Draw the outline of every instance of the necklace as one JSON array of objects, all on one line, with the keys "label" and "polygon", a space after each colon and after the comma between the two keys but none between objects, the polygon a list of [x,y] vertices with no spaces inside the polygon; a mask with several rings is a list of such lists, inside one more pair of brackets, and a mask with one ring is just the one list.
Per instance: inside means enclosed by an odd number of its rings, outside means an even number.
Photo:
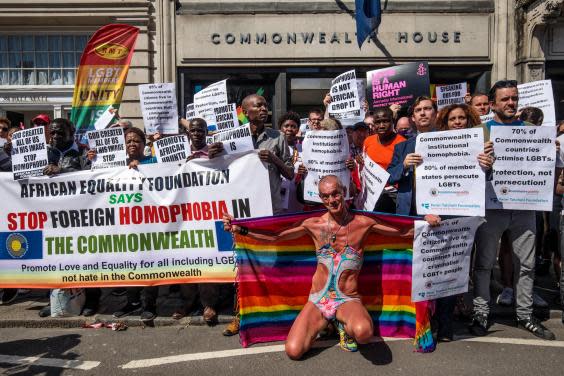
[{"label": "necklace", "polygon": [[[328,226],[330,237],[331,242],[334,243],[336,242],[338,232],[340,231],[343,226],[343,224],[341,224],[337,230],[333,234],[331,231],[330,217],[328,215]],[[348,211],[347,214],[345,218],[344,219],[343,223],[346,223],[348,219]],[[348,227],[348,222],[347,225],[347,229]]]}]

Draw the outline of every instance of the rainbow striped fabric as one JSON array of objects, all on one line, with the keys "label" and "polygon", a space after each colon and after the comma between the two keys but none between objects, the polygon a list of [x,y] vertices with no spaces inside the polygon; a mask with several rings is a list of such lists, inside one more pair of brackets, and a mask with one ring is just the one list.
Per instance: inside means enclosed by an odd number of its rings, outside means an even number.
[{"label": "rainbow striped fabric", "polygon": [[[237,235],[235,241],[237,264],[238,299],[240,318],[240,342],[245,347],[256,343],[285,340],[293,321],[307,301],[317,263],[313,241],[307,235],[294,240],[275,242],[264,242]],[[371,234],[366,241],[364,251],[364,262],[359,281],[359,292],[374,321],[376,336],[415,338],[416,351],[431,352],[435,347],[430,328],[431,302],[411,303],[411,280],[412,244],[404,239]],[[323,215],[323,211],[238,221],[250,229],[273,231],[287,228],[310,217]],[[401,228],[413,225],[413,218],[361,212],[383,222]]]}]

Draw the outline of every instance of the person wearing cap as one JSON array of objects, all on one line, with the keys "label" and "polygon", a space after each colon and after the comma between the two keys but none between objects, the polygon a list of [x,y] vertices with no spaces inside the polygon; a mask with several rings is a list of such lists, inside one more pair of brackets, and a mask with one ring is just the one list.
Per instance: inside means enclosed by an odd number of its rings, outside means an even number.
[{"label": "person wearing cap", "polygon": [[36,127],[41,126],[45,127],[45,136],[48,143],[50,140],[49,123],[50,125],[51,121],[50,117],[46,114],[40,114],[38,115],[32,119],[32,123],[33,127]]},{"label": "person wearing cap", "polygon": [[[393,113],[391,109],[387,107],[376,108],[373,114],[373,128],[374,134],[366,138],[363,147],[364,152],[376,163],[381,167],[386,170],[391,163],[395,145],[407,140],[404,137],[394,132],[393,121]],[[387,185],[373,210],[378,211],[392,213],[396,213],[396,207],[397,189],[392,185]]]}]

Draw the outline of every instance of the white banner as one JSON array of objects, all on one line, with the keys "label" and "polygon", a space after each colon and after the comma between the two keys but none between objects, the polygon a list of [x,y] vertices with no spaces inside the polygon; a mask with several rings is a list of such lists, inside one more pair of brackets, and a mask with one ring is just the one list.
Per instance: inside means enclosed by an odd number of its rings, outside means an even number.
[{"label": "white banner", "polygon": [[556,126],[556,121],[554,99],[551,80],[542,80],[518,85],[519,95],[519,111],[526,107],[537,107],[543,111],[544,118],[542,126]]},{"label": "white banner", "polygon": [[13,179],[18,180],[36,176],[42,176],[44,168],[48,166],[48,161],[45,131],[45,127],[41,126],[15,132],[12,136],[12,152],[11,150]]},{"label": "white banner", "polygon": [[0,208],[0,287],[52,288],[129,286],[200,282],[233,282],[235,273],[231,234],[223,231],[222,216],[227,212],[238,218],[272,216],[270,193],[264,189],[269,185],[267,170],[255,151],[244,155],[218,157],[211,160],[200,158],[181,165],[171,164],[150,164],[138,166],[138,170],[123,168],[75,172],[49,178],[36,178],[23,182],[13,182],[9,173],[0,173],[4,203]]},{"label": "white banner", "polygon": [[223,142],[223,147],[227,154],[236,154],[249,151],[254,150],[254,146],[252,137],[250,129],[250,124],[246,124],[241,126],[234,129],[230,129],[225,131],[219,132],[213,135],[213,142]]},{"label": "white banner", "polygon": [[147,134],[153,134],[158,132],[162,134],[178,134],[178,115],[175,86],[175,83],[159,83],[157,84],[149,84],[139,85],[139,93],[141,106],[145,128]]},{"label": "white banner", "polygon": [[464,216],[485,216],[485,173],[479,165],[477,157],[484,150],[484,142],[483,129],[479,128],[420,133],[417,137],[415,151],[423,157],[423,163],[416,167],[416,197],[417,213],[421,215],[428,214]]},{"label": "white banner", "polygon": [[329,105],[329,114],[336,114],[349,113],[352,111],[356,111],[360,110],[360,103],[358,95],[358,91],[356,81],[356,75],[355,70],[351,70],[340,75],[333,79],[330,91],[332,101]]},{"label": "white banner", "polygon": [[485,220],[480,217],[467,217],[443,220],[439,226],[432,227],[425,221],[414,221],[414,228],[415,235],[413,246],[412,277],[412,301],[415,302],[435,299],[464,293],[468,291],[469,270],[471,261],[471,253],[476,231]]},{"label": "white banner", "polygon": [[89,148],[96,150],[96,156],[92,163],[92,170],[122,166],[126,166],[127,156],[125,145],[125,139],[123,129],[120,127],[115,127],[113,128],[105,129],[87,132],[86,136],[88,140]]},{"label": "white banner", "polygon": [[363,191],[362,194],[364,199],[363,210],[368,211],[372,211],[381,195],[390,175],[387,171],[382,168],[365,153],[363,157],[364,161],[364,166],[361,172],[362,187]]},{"label": "white banner", "polygon": [[155,151],[155,155],[159,163],[168,162],[184,162],[190,154],[190,147],[188,137],[185,135],[175,135],[159,139],[154,143]]},{"label": "white banner", "polygon": [[204,118],[209,126],[217,124],[214,114],[214,108],[228,104],[227,94],[226,79],[218,82],[214,83],[203,89],[194,95],[194,108],[196,116],[199,117]]},{"label": "white banner", "polygon": [[486,208],[493,209],[533,210],[540,211],[552,211],[552,204],[554,184],[554,175],[556,155],[556,146],[555,141],[556,127],[520,126],[492,126],[490,140],[493,141],[496,159],[493,168],[493,180],[487,184],[486,197]]},{"label": "white banner", "polygon": [[310,130],[306,135],[302,144],[302,158],[308,172],[305,178],[304,185],[304,199],[310,201],[317,202],[321,202],[318,193],[318,184],[320,179],[327,175],[337,175],[347,190],[347,197],[349,196],[350,172],[346,167],[345,163],[349,156],[349,146],[345,129],[331,131],[316,131]]},{"label": "white banner", "polygon": [[437,106],[439,110],[442,108],[452,104],[458,104],[465,103],[464,98],[467,92],[467,82],[462,82],[462,83],[447,85],[436,86]]}]

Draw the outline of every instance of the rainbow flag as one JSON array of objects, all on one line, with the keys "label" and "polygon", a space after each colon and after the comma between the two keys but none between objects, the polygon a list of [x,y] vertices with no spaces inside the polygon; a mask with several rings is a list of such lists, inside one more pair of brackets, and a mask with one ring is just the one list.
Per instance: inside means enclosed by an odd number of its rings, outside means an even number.
[{"label": "rainbow flag", "polygon": [[[237,235],[235,241],[237,265],[238,298],[240,318],[240,342],[245,347],[256,343],[285,340],[293,321],[307,301],[317,263],[314,245],[309,235],[293,240],[275,242],[265,242]],[[435,347],[430,328],[432,302],[411,303],[411,281],[412,243],[401,238],[371,234],[367,239],[364,251],[364,262],[359,281],[359,290],[363,301],[374,321],[375,335],[385,337],[415,338],[416,351],[431,352]],[[322,215],[324,211],[239,221],[251,229],[274,231],[289,227],[309,217]],[[414,218],[361,212],[362,214],[374,217],[385,223],[402,228],[413,225]]]}]

